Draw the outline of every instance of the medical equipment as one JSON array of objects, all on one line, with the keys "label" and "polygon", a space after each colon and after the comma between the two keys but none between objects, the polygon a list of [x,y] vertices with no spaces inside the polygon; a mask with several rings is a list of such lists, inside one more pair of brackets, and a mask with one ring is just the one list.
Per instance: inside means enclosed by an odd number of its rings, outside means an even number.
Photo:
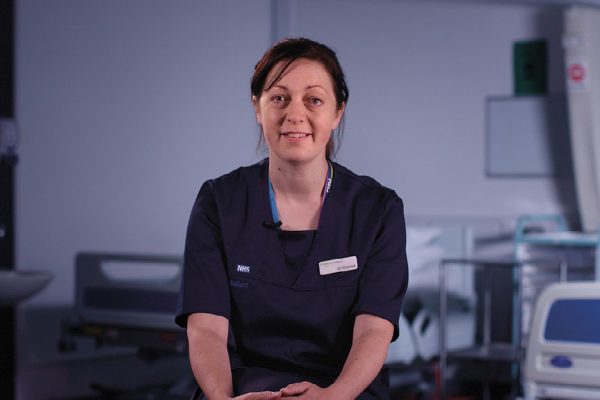
[{"label": "medical equipment", "polygon": [[[514,281],[518,291],[513,301],[520,304],[520,321],[513,321],[513,338],[520,338],[520,342],[523,347],[527,345],[532,316],[536,301],[541,292],[549,285],[561,281],[589,281],[600,278],[600,236],[596,233],[587,233],[567,231],[567,224],[563,217],[556,215],[528,215],[519,218],[515,231],[515,257],[524,263],[519,274],[514,274]],[[531,262],[526,260],[554,260],[558,268],[548,268],[547,263]],[[518,315],[513,309],[513,315]]]},{"label": "medical equipment", "polygon": [[100,253],[79,253],[76,257],[76,288],[75,319],[63,321],[59,348],[64,351],[71,351],[75,349],[75,337],[93,337],[98,345],[117,347],[134,347],[150,353],[168,351],[183,355],[187,347],[185,332],[174,323],[182,264],[182,257]]},{"label": "medical equipment", "polygon": [[182,267],[182,257],[164,256],[147,256],[124,254],[90,253],[79,253],[76,257],[76,313],[81,320],[90,323],[145,328],[179,330],[174,322]]},{"label": "medical equipment", "polygon": [[[447,393],[447,382],[449,374],[448,361],[451,358],[466,360],[475,360],[488,363],[517,363],[519,356],[518,346],[509,343],[493,341],[492,332],[497,325],[493,324],[492,312],[493,308],[493,301],[505,301],[508,296],[493,299],[492,292],[493,286],[491,268],[510,271],[516,268],[520,268],[520,263],[511,259],[443,259],[439,266],[440,278],[440,288],[439,301],[441,318],[439,327],[440,358],[439,362],[440,368],[440,397],[445,400]],[[479,322],[482,326],[482,336],[481,341],[471,346],[453,350],[448,346],[452,331],[448,323],[453,322],[449,318],[449,304],[446,287],[446,281],[451,266],[468,267],[478,269],[485,278],[482,284],[483,295],[477,301],[481,303],[482,314]],[[479,379],[483,382],[482,393],[482,399],[491,399],[491,382],[499,376],[492,376],[487,373]],[[514,377],[511,381],[511,391],[515,391],[518,383]]]},{"label": "medical equipment", "polygon": [[[447,325],[447,337],[446,348],[454,350],[466,348],[473,345],[475,336],[475,326],[474,305],[465,303],[463,307],[456,306],[447,311],[444,319]],[[437,312],[424,308],[419,311],[414,320],[412,325],[418,354],[425,360],[430,360],[440,354],[440,322],[441,318]]]},{"label": "medical equipment", "polygon": [[[80,253],[76,256],[75,303],[75,319],[63,320],[58,346],[62,352],[76,352],[80,339],[92,339],[97,347],[109,348],[117,354],[133,350],[140,359],[150,361],[161,359],[181,360],[174,364],[179,367],[187,363],[187,344],[186,331],[178,327],[174,322],[182,268],[182,257],[172,256],[99,253]],[[115,388],[100,384],[93,384],[95,391],[112,395],[131,394],[145,398],[181,398],[184,393],[186,399],[196,384],[188,368],[177,382],[158,385]]]},{"label": "medical equipment", "polygon": [[600,129],[598,109],[600,105],[600,79],[597,78],[600,71],[600,56],[598,38],[600,34],[600,11],[590,7],[573,7],[565,10],[563,44],[564,48],[567,91],[572,156],[574,167],[575,186],[578,204],[578,211],[584,231],[595,231],[600,224],[600,158],[598,153],[600,148]]},{"label": "medical equipment", "polygon": [[[440,353],[439,341],[439,327],[440,323],[439,304],[439,264],[446,257],[466,257],[471,256],[474,238],[472,228],[457,224],[438,224],[426,226],[407,226],[407,254],[410,272],[410,280],[407,298],[416,297],[421,306],[412,320],[411,328],[418,357],[428,361]],[[475,311],[476,295],[474,289],[474,276],[472,268],[457,268],[448,278],[445,289],[450,299],[445,317],[448,328],[448,338],[447,345],[449,349],[459,349],[473,345],[475,337]]]},{"label": "medical equipment", "polygon": [[574,399],[600,399],[600,282],[571,282],[553,284],[543,291],[537,301],[527,349],[525,372],[525,399],[530,400],[544,398],[576,400]]},{"label": "medical equipment", "polygon": [[386,363],[400,363],[409,364],[417,357],[417,350],[415,344],[414,334],[406,318],[401,313],[399,320],[399,336],[396,341],[390,344],[386,360]]},{"label": "medical equipment", "polygon": [[[389,346],[386,363],[389,368],[392,392],[405,396],[404,390],[408,390],[428,398],[433,395],[435,388],[433,381],[435,373],[434,360],[439,352],[438,334],[439,330],[439,289],[438,266],[443,257],[463,257],[471,255],[473,243],[473,233],[469,226],[449,221],[413,220],[407,225],[407,239],[406,248],[410,272],[410,281],[403,312],[399,321],[399,338]],[[453,301],[449,311],[450,346],[454,349],[470,345],[474,340],[475,317],[474,312],[475,297],[472,271],[465,268],[456,271],[447,286]]]}]

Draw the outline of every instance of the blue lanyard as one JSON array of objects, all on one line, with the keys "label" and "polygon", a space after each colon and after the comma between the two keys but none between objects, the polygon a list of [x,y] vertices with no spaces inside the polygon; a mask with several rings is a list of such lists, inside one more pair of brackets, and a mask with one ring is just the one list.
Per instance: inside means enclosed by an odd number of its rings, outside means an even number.
[{"label": "blue lanyard", "polygon": [[[273,222],[277,225],[280,221],[279,214],[277,208],[275,200],[273,187],[271,182],[270,177],[268,177],[269,191],[269,197]],[[333,167],[330,161],[328,159],[328,167],[327,178],[323,190],[323,204],[326,197],[330,191],[333,179]]]}]

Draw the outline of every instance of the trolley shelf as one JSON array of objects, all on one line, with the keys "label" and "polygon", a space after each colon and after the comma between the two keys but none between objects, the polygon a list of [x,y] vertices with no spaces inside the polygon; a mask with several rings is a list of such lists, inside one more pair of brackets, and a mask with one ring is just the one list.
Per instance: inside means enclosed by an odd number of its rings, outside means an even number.
[{"label": "trolley shelf", "polygon": [[450,351],[447,354],[448,357],[456,358],[471,359],[495,361],[516,361],[520,360],[521,354],[511,343],[492,343],[491,344],[478,346],[460,350]]}]

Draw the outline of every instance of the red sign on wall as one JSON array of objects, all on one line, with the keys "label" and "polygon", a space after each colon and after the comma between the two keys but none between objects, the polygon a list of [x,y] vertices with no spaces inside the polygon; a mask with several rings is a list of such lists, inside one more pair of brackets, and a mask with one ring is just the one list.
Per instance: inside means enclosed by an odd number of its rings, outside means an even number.
[{"label": "red sign on wall", "polygon": [[577,61],[568,64],[567,69],[567,77],[568,85],[570,90],[587,90],[588,72],[587,65],[583,62]]}]

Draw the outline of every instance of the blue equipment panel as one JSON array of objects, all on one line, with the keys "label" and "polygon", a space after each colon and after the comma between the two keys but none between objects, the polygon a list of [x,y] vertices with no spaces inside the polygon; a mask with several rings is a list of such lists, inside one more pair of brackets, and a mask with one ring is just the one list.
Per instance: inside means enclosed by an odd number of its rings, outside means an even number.
[{"label": "blue equipment panel", "polygon": [[552,304],[549,311],[544,333],[545,340],[553,341],[600,344],[600,299],[559,299]]}]

